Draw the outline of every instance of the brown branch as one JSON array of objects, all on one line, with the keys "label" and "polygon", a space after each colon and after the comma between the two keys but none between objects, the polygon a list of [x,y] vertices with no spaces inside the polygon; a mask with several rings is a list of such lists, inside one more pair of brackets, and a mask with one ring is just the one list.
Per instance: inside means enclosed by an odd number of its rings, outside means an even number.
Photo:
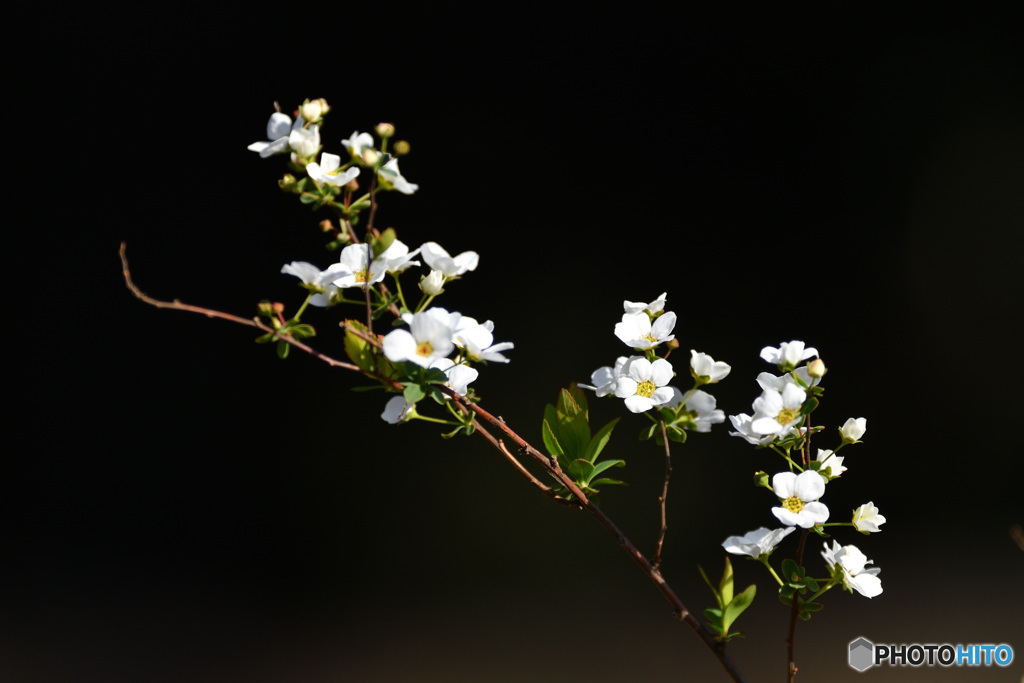
[{"label": "brown branch", "polygon": [[[673,616],[688,625],[706,645],[735,683],[743,683],[744,679],[725,650],[725,643],[717,640],[714,634],[695,617],[670,587],[658,569],[579,488],[575,481],[562,470],[556,459],[540,452],[509,427],[503,420],[445,386],[440,386],[442,391],[456,401],[462,410],[467,410],[494,427],[515,443],[520,452],[529,455],[576,498],[571,501],[562,498],[530,474],[512,454],[502,440],[493,435],[476,420],[477,431],[508,459],[518,471],[540,490],[557,501],[587,512],[607,530],[654,584],[673,609]],[[256,319],[250,319],[176,301],[162,301],[145,295],[132,281],[126,255],[126,245],[122,242],[119,252],[126,285],[135,297],[152,306],[199,313],[208,317],[224,319],[272,333],[280,339],[334,367],[357,372],[392,385],[394,389],[401,390],[402,385],[395,380],[370,373],[356,365],[331,358],[287,335],[279,335],[277,331]],[[359,335],[378,346],[377,338]]]},{"label": "brown branch", "polygon": [[659,498],[661,518],[661,525],[654,556],[652,563],[654,567],[660,568],[662,557],[661,555],[664,541],[667,531],[667,513],[666,504],[670,479],[672,471],[671,458],[671,450],[669,440],[667,434],[667,428],[664,420],[659,413],[659,420],[660,428],[665,450],[665,474],[662,492]]},{"label": "brown branch", "polygon": [[[795,676],[798,670],[795,661],[794,651],[795,647],[795,631],[796,623],[799,613],[799,594],[794,592],[792,600],[789,629],[787,638],[788,664],[788,679],[789,683],[794,683]],[[802,566],[805,543],[810,531],[805,529],[802,532],[796,556],[796,561],[797,565]],[[787,582],[792,579],[789,577],[783,577]]]}]

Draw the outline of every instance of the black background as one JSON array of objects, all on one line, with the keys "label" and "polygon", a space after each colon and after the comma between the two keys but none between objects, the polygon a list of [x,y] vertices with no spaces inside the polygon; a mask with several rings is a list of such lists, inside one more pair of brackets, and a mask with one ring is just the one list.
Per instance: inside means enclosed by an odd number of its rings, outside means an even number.
[{"label": "black background", "polygon": [[[799,338],[818,348],[830,369],[819,420],[832,430],[852,415],[869,419],[865,444],[845,450],[849,472],[827,492],[834,519],[870,499],[890,521],[871,538],[837,531],[880,565],[884,593],[873,600],[832,591],[824,612],[798,630],[799,680],[852,680],[845,646],[859,635],[878,642],[1008,643],[1021,650],[1022,554],[1008,531],[1023,518],[1020,492],[1021,276],[1024,169],[1024,61],[1010,25],[994,17],[945,30],[863,24],[802,30],[778,20],[745,26],[660,16],[364,12],[324,17],[311,7],[240,19],[228,13],[142,10],[107,18],[92,11],[53,22],[40,49],[59,56],[60,70],[29,68],[14,143],[26,146],[31,176],[7,189],[32,218],[13,228],[42,239],[21,262],[10,372],[17,393],[4,494],[0,679],[16,681],[521,681],[725,678],[711,657],[594,520],[545,502],[480,439],[445,442],[424,422],[391,427],[378,420],[386,396],[350,392],[356,378],[299,355],[281,362],[244,327],[142,305],[124,289],[116,250],[125,239],[136,283],[148,294],[250,316],[261,298],[299,305],[301,293],[279,267],[294,259],[329,264],[315,215],[276,189],[283,158],[260,159],[245,146],[262,138],[275,99],[288,111],[306,98],[325,97],[333,108],[321,132],[328,152],[351,133],[390,120],[413,148],[400,167],[422,189],[413,196],[385,195],[376,220],[412,246],[428,240],[481,254],[481,268],[450,288],[439,304],[496,323],[496,338],[515,342],[510,365],[486,367],[476,385],[487,406],[535,442],[544,404],[624,351],[611,332],[624,299],[649,301],[666,290],[681,344],[733,364],[733,374],[714,390],[725,413],[751,412],[761,347]],[[695,565],[719,570],[722,538],[773,523],[770,493],[750,486],[750,474],[779,464],[720,428],[677,449],[664,572],[695,612],[711,603]],[[627,460],[628,489],[607,491],[603,507],[643,549],[655,542],[662,461],[656,448],[633,438],[645,422],[611,400],[592,403],[597,422],[623,415],[609,451]],[[737,561],[737,582],[762,589],[731,651],[749,681],[784,676],[786,613],[757,565]],[[894,680],[964,680],[964,670],[892,669],[864,674]],[[341,356],[333,314],[313,312],[320,350]],[[1015,680],[1016,670],[971,672],[971,680]]]}]

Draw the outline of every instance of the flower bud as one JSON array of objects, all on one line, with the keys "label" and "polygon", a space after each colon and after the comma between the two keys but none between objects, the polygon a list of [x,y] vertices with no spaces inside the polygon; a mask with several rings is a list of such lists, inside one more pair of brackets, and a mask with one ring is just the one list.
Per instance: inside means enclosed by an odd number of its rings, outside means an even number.
[{"label": "flower bud", "polygon": [[821,378],[826,374],[827,370],[824,363],[820,358],[816,358],[812,362],[808,363],[807,368],[809,376],[816,378]]},{"label": "flower bud", "polygon": [[372,149],[365,149],[362,153],[361,157],[364,164],[368,166],[373,166],[377,163],[380,158],[380,154],[376,151]]},{"label": "flower bud", "polygon": [[279,302],[275,302],[271,304],[271,309],[274,314],[283,314],[285,308],[283,303]]},{"label": "flower bud", "polygon": [[319,226],[324,233],[337,232],[337,230],[334,225],[331,219],[323,219],[319,224]]},{"label": "flower bud", "polygon": [[324,98],[319,98],[315,100],[305,100],[298,111],[307,122],[315,122],[321,119],[325,114],[329,112],[330,108]]},{"label": "flower bud", "polygon": [[320,137],[318,125],[313,124],[308,128],[297,128],[289,133],[289,146],[296,155],[301,158],[307,158],[315,155],[320,146]]},{"label": "flower bud", "polygon": [[296,178],[291,174],[285,174],[278,182],[280,188],[285,191],[293,191],[296,183]]},{"label": "flower bud", "polygon": [[431,270],[430,274],[424,277],[421,281],[419,286],[424,293],[430,296],[435,296],[443,291],[443,286],[445,279],[444,273],[439,270]]},{"label": "flower bud", "polygon": [[393,136],[395,132],[395,129],[393,124],[385,122],[381,122],[375,127],[375,131],[380,138],[389,138]]},{"label": "flower bud", "polygon": [[267,300],[259,301],[258,307],[258,311],[259,315],[267,317],[273,317],[273,306],[271,302]]},{"label": "flower bud", "polygon": [[866,418],[849,418],[839,430],[844,443],[857,443],[866,431]]},{"label": "flower bud", "polygon": [[409,153],[410,149],[410,145],[407,141],[403,140],[399,140],[394,143],[392,150],[395,156],[403,156]]}]

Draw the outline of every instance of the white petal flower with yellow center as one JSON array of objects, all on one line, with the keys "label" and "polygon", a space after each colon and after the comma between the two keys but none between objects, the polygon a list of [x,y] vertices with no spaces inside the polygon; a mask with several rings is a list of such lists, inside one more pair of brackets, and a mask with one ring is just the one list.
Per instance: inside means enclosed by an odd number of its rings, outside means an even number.
[{"label": "white petal flower with yellow center", "polygon": [[314,161],[306,165],[306,172],[310,177],[318,182],[334,186],[343,186],[359,175],[360,171],[359,167],[353,166],[346,170],[341,170],[341,156],[323,152],[320,163]]},{"label": "white petal flower with yellow center", "polygon": [[467,394],[469,384],[478,378],[479,373],[476,369],[463,364],[457,364],[452,360],[448,358],[441,358],[431,363],[430,367],[441,370],[448,378],[445,384],[456,393],[463,396]]},{"label": "white petal flower with yellow center", "polygon": [[879,532],[881,524],[885,523],[886,518],[878,513],[878,508],[873,505],[873,502],[868,502],[854,510],[853,515],[852,522],[856,529],[862,533],[866,534]]},{"label": "white petal flower with yellow center", "polygon": [[368,248],[367,244],[354,244],[346,247],[342,250],[339,259],[339,263],[345,271],[337,277],[332,283],[341,288],[360,287],[369,284],[374,284],[384,279],[386,264],[383,260],[377,259],[367,262]]},{"label": "white petal flower with yellow center", "polygon": [[326,270],[322,271],[314,265],[308,262],[294,261],[283,266],[280,272],[298,277],[308,288],[316,292],[310,299],[310,304],[319,307],[325,307],[329,305],[332,297],[339,293],[339,288],[332,283],[338,278],[348,273],[348,269],[341,264],[333,264]]},{"label": "white petal flower with yellow center", "polygon": [[772,488],[781,501],[780,506],[772,508],[773,514],[782,522],[788,526],[799,526],[806,529],[827,521],[829,514],[827,506],[817,501],[825,493],[825,480],[816,472],[809,470],[799,474],[784,472],[773,475]]},{"label": "white petal flower with yellow center", "polygon": [[673,378],[673,370],[669,361],[659,358],[652,363],[645,358],[639,357],[629,361],[625,367],[626,375],[618,378],[616,382],[615,395],[625,400],[625,405],[631,412],[641,413],[668,402],[673,398],[673,389],[665,385]]},{"label": "white petal flower with yellow center", "polygon": [[762,527],[741,536],[730,536],[722,544],[723,548],[730,553],[740,555],[747,555],[755,559],[770,555],[783,538],[795,531],[796,526],[791,526],[773,530]]},{"label": "white petal flower with yellow center", "polygon": [[450,324],[450,317],[446,310],[441,316],[435,312],[440,309],[430,309],[411,315],[408,319],[410,330],[396,329],[384,336],[382,345],[385,356],[392,362],[408,361],[426,368],[436,361],[448,356],[455,349],[452,339],[455,327]]},{"label": "white petal flower with yellow center", "polygon": [[678,316],[673,312],[663,313],[652,322],[650,317],[647,313],[641,312],[639,313],[624,313],[620,322],[615,325],[614,333],[619,339],[632,348],[639,349],[649,349],[674,338],[673,330]]},{"label": "white petal flower with yellow center", "polygon": [[875,567],[867,568],[867,564],[874,564],[859,549],[852,545],[842,546],[833,540],[831,549],[826,542],[822,554],[834,576],[837,571],[841,571],[844,587],[851,592],[855,590],[865,597],[872,598],[882,593],[881,583],[879,578],[880,568]]},{"label": "white petal flower with yellow center", "polygon": [[782,391],[767,390],[752,404],[755,414],[750,427],[755,433],[762,434],[786,435],[796,428],[800,415],[800,410],[806,398],[806,391],[794,384],[786,384]]},{"label": "white petal flower with yellow center", "polygon": [[515,345],[510,342],[494,343],[492,334],[494,326],[493,322],[489,320],[482,324],[472,317],[463,316],[459,322],[455,332],[453,340],[458,347],[463,350],[464,355],[471,360],[478,361],[508,363],[509,359],[501,352],[513,349]]}]

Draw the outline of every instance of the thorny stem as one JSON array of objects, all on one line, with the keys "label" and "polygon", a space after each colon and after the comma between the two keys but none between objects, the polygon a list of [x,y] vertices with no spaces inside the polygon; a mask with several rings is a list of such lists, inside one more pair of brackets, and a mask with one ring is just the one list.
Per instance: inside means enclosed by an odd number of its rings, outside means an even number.
[{"label": "thorny stem", "polygon": [[[695,617],[669,585],[659,570],[614,523],[601,509],[595,506],[558,464],[556,459],[541,453],[510,428],[503,420],[445,386],[439,388],[458,403],[461,408],[473,412],[476,430],[501,453],[523,475],[539,490],[564,505],[586,511],[606,529],[652,582],[673,609],[673,616],[690,627],[718,660],[729,676],[737,683],[745,683],[744,679],[727,653],[725,643],[717,640],[715,634]],[[126,245],[122,242],[119,252],[126,286],[136,298],[154,307],[188,311],[241,324],[272,333],[280,339],[332,366],[364,374],[371,374],[356,365],[331,358],[287,335],[282,335],[257,319],[250,319],[176,301],[162,301],[145,295],[132,281],[126,255]],[[551,489],[532,476],[512,454],[503,441],[481,427],[481,419],[503,434],[516,445],[521,455],[528,455],[573,495],[574,500],[567,500],[553,494]],[[401,390],[401,384],[389,378],[374,376],[379,380],[391,384],[394,389]],[[800,543],[802,556],[803,538]]]},{"label": "thorny stem", "polygon": [[661,525],[654,556],[652,564],[655,568],[660,568],[662,559],[661,554],[664,541],[667,531],[667,523],[666,504],[670,479],[672,471],[671,458],[671,449],[669,440],[667,434],[667,428],[664,419],[659,413],[658,419],[665,450],[665,475],[662,492],[659,498],[661,518]]}]

